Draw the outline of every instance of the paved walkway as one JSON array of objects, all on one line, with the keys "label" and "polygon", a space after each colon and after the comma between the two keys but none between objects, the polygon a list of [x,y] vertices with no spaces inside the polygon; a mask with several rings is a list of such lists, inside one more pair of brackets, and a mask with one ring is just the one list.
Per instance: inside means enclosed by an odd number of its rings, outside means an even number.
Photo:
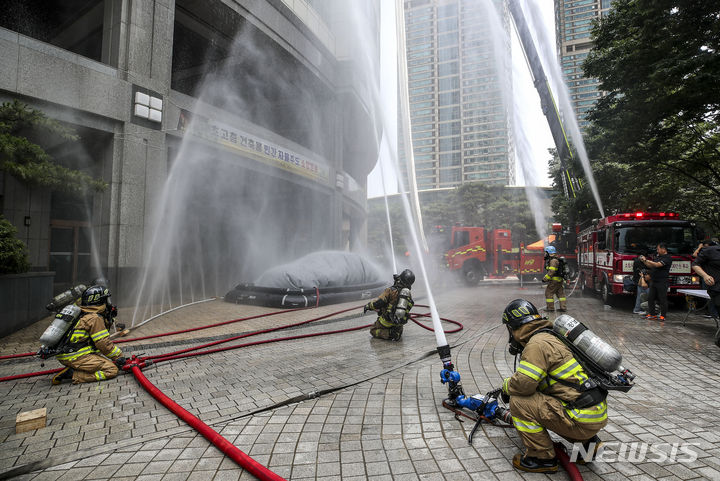
[{"label": "paved walkway", "polygon": [[[439,380],[440,363],[435,353],[435,335],[411,323],[399,343],[376,340],[363,330],[262,345],[156,364],[144,371],[149,380],[252,457],[285,478],[295,480],[436,480],[551,479],[546,475],[519,474],[511,467],[511,458],[521,445],[515,430],[484,426],[470,447],[466,439],[473,424],[459,422],[440,405],[447,392]],[[254,479],[148,395],[130,374],[100,384],[51,386],[47,376],[0,383],[0,477],[21,480],[229,480]],[[630,313],[630,303],[607,311],[598,299],[575,296],[569,298],[570,313],[615,345],[624,354],[624,363],[637,374],[637,386],[628,394],[610,395],[610,422],[601,436],[604,441],[647,442],[666,451],[687,442],[698,457],[689,463],[680,456],[674,461],[599,462],[580,468],[585,480],[720,479],[720,350],[713,343],[714,323],[697,315],[682,326],[683,312],[672,310],[665,323],[645,321]],[[524,296],[540,306],[544,297],[538,284],[521,290],[513,284],[493,284],[434,293],[440,315],[463,322],[465,330],[447,336],[467,393],[488,392],[513,372],[513,360],[507,353],[507,333],[498,323],[506,302]],[[237,341],[233,343],[354,327],[374,321],[354,303],[293,312],[160,339],[121,344],[124,352],[147,355],[173,351],[218,338],[298,322],[354,306],[358,309],[301,327]],[[230,304],[217,300],[177,310],[131,332],[133,337],[277,311],[273,309]],[[35,350],[46,321],[0,341],[0,355]],[[48,408],[48,427],[20,434],[13,432],[17,413],[42,407]],[[58,364],[52,360],[42,369],[37,359],[0,361],[0,376],[53,368]],[[568,479],[562,471],[551,478]]]}]

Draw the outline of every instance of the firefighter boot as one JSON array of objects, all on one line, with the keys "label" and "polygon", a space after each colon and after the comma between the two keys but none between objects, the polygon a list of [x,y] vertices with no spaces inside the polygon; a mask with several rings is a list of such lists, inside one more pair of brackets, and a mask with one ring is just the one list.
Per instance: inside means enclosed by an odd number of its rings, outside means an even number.
[{"label": "firefighter boot", "polygon": [[553,301],[547,301],[546,299],[546,306],[543,310],[546,312],[554,312],[555,310]]},{"label": "firefighter boot", "polygon": [[518,453],[513,457],[513,467],[522,471],[538,473],[552,473],[558,471],[558,463],[557,458],[543,459],[529,456]]},{"label": "firefighter boot", "polygon": [[71,380],[73,377],[73,373],[74,373],[73,369],[69,367],[65,367],[65,368],[56,374],[52,379],[52,384],[57,385],[61,384],[65,380]]},{"label": "firefighter boot", "polygon": [[559,305],[558,312],[567,312],[567,305],[566,307],[567,301],[565,297],[561,297],[560,299],[559,297]]},{"label": "firefighter boot", "polygon": [[596,435],[591,438],[581,443],[583,444],[584,452],[588,454],[589,459],[586,459],[586,457],[581,456],[575,461],[577,465],[578,464],[584,465],[595,460],[601,450],[603,444],[599,437]]}]

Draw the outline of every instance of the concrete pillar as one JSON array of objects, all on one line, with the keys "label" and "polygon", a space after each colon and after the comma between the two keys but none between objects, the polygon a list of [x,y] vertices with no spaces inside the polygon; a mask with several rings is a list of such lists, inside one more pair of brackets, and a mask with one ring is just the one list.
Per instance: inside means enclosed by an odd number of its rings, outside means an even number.
[{"label": "concrete pillar", "polygon": [[102,54],[112,61],[116,61],[120,75],[133,85],[160,95],[163,100],[163,122],[156,127],[134,116],[132,94],[127,103],[127,120],[117,126],[112,149],[111,183],[101,223],[107,226],[107,248],[107,264],[118,293],[118,302],[129,303],[135,295],[137,277],[145,262],[145,253],[151,240],[152,209],[167,176],[167,140],[164,131],[167,127],[167,102],[170,93],[174,10],[174,0],[135,1],[129,0],[109,0],[105,12],[107,25],[103,36],[109,39],[109,44]]}]

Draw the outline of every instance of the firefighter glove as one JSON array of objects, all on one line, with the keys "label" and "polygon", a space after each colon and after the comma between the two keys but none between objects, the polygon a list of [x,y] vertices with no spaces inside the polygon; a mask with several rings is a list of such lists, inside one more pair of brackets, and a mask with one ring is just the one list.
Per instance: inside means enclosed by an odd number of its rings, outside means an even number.
[{"label": "firefighter glove", "polygon": [[505,404],[509,403],[510,399],[510,395],[506,393],[503,391],[502,390],[500,394],[500,398]]},{"label": "firefighter glove", "polygon": [[373,310],[370,306],[370,304],[366,304],[363,309],[363,314],[367,313],[368,311]]},{"label": "firefighter glove", "polygon": [[122,370],[123,366],[126,364],[127,360],[127,359],[121,356],[116,358],[113,361],[118,368],[118,369]]}]

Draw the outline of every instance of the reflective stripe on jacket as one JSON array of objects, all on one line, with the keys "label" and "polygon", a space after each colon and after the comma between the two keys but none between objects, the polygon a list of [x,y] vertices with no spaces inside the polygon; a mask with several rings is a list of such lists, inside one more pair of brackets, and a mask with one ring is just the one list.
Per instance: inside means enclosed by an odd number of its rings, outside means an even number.
[{"label": "reflective stripe on jacket", "polygon": [[56,356],[57,359],[63,361],[72,361],[88,354],[99,352],[112,359],[121,356],[122,352],[109,338],[110,335],[105,325],[105,321],[99,313],[105,309],[105,306],[82,306],[84,314],[76,323],[65,347],[64,352]]},{"label": "reflective stripe on jacket", "polygon": [[[558,381],[561,380],[578,386],[588,380],[588,375],[574,357],[571,350],[553,335],[545,331],[531,336],[523,350],[519,366],[514,374],[503,381],[502,390],[509,395],[528,396],[538,391],[556,398],[566,405],[576,400],[580,394],[579,391]],[[596,405],[581,409],[566,409],[568,416],[580,422],[598,422],[607,418],[607,406],[604,401]],[[513,336],[517,339],[516,333],[522,338],[524,334],[521,330],[530,324],[526,324],[513,332]],[[538,327],[537,323],[530,323],[535,325],[528,328],[533,332],[544,326]]]},{"label": "reflective stripe on jacket", "polygon": [[563,282],[564,278],[560,275],[558,275],[558,270],[560,266],[561,262],[558,258],[553,257],[548,261],[546,269],[547,271],[543,279],[546,281],[550,281]]},{"label": "reflective stripe on jacket", "polygon": [[[367,304],[370,308],[378,312],[378,320],[384,327],[391,328],[396,325],[391,319],[397,305],[399,298],[399,289],[393,286],[385,289],[378,298]],[[409,300],[406,318],[409,318],[409,312],[414,304],[411,298]]]}]

